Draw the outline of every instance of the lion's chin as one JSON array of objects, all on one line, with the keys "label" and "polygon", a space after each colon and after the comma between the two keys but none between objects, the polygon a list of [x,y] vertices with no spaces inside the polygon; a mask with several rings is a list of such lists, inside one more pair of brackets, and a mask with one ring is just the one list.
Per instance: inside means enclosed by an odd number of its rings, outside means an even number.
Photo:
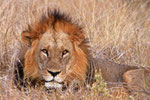
[{"label": "lion's chin", "polygon": [[52,88],[57,89],[61,89],[63,86],[63,84],[56,82],[45,82],[45,87],[48,89]]}]

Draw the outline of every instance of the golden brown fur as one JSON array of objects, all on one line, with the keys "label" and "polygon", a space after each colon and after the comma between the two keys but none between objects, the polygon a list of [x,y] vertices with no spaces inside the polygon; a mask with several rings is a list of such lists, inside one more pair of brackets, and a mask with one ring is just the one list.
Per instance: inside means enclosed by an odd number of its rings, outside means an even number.
[{"label": "golden brown fur", "polygon": [[123,76],[123,79],[125,83],[126,81],[128,88],[129,86],[130,90],[135,91],[140,91],[144,92],[149,91],[148,95],[149,93],[150,95],[150,83],[149,85],[150,81],[150,70],[148,69],[138,69],[134,70],[131,70],[126,72]]},{"label": "golden brown fur", "polygon": [[[67,85],[74,80],[78,80],[82,86],[86,81],[86,79],[91,79],[86,77],[90,77],[89,75],[93,76],[94,75],[89,72],[90,66],[90,56],[88,52],[88,48],[87,41],[85,38],[85,34],[82,29],[81,27],[80,27],[76,24],[72,23],[70,18],[63,14],[59,13],[59,11],[56,11],[52,12],[49,10],[47,16],[45,13],[43,16],[38,22],[36,22],[29,26],[27,30],[22,32],[21,36],[23,41],[27,46],[28,44],[28,48],[23,55],[24,55],[23,63],[23,67],[21,70],[22,78],[24,80],[30,80],[33,84],[40,83],[44,83],[46,87],[52,87],[52,89],[55,84],[59,87],[65,84]],[[63,55],[62,57],[63,52],[67,53],[63,59]],[[17,82],[19,77],[20,76],[16,76]]]}]

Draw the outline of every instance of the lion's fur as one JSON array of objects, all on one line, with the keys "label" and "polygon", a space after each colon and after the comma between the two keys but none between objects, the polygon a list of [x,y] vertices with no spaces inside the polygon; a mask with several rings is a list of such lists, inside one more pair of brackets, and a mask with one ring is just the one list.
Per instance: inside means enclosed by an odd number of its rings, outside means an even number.
[{"label": "lion's fur", "polygon": [[[150,84],[149,85],[150,81],[150,70],[148,69],[137,69],[135,70],[131,70],[126,72],[123,76],[123,79],[125,83],[126,81],[128,88],[129,86],[130,90],[135,91],[144,91],[142,92],[150,91]],[[150,92],[148,93],[150,96]]]},{"label": "lion's fur", "polygon": [[[107,82],[108,89],[109,87],[114,87],[119,85],[119,84],[123,86],[120,87],[127,91],[126,93],[131,93],[136,91],[137,92],[141,91],[142,92],[149,95],[150,93],[146,91],[150,91],[150,69],[149,67],[145,67],[139,66],[141,67],[136,66],[132,66],[126,65],[118,64],[112,61],[105,60],[100,58],[94,58],[94,65],[95,69],[97,69],[101,71],[103,79]],[[120,93],[123,91],[121,90],[115,90]],[[113,92],[112,95],[114,95]],[[121,95],[123,95],[122,93]],[[121,81],[121,84],[120,83]]]},{"label": "lion's fur", "polygon": [[[50,32],[54,32],[63,31],[64,33],[69,35],[69,38],[72,43],[73,47],[74,55],[74,60],[71,67],[70,67],[72,70],[65,80],[66,81],[69,83],[70,82],[74,79],[79,79],[82,84],[86,82],[86,79],[90,79],[85,76],[87,76],[87,73],[89,78],[90,77],[89,75],[91,75],[93,80],[94,72],[92,72],[92,74],[88,74],[90,73],[90,57],[88,48],[88,46],[89,48],[87,39],[85,39],[85,34],[82,29],[82,28],[72,22],[70,18],[64,14],[62,14],[58,11],[56,9],[53,13],[52,11],[48,10],[48,14],[43,14],[42,18],[37,22],[33,23],[33,24],[28,26],[28,29],[22,32],[22,39],[25,43],[25,44],[29,46],[26,51],[22,54],[21,52],[20,55],[24,55],[24,59],[23,57],[19,59],[23,60],[23,66],[18,68],[24,71],[23,72],[18,74],[22,74],[23,77],[22,80],[27,79],[31,80],[32,81],[42,81],[39,70],[38,65],[36,61],[36,49],[37,49],[41,38],[44,33],[49,30]],[[18,76],[15,78],[17,79],[20,77]]]},{"label": "lion's fur", "polygon": [[105,81],[112,82],[123,82],[122,75],[126,72],[130,70],[137,69],[138,69],[138,66],[132,66],[126,65],[118,64],[112,61],[110,61],[103,59],[99,58],[95,58],[94,61],[94,65],[95,63],[94,67],[95,65],[96,69],[100,69],[102,74],[102,78],[103,77]]}]

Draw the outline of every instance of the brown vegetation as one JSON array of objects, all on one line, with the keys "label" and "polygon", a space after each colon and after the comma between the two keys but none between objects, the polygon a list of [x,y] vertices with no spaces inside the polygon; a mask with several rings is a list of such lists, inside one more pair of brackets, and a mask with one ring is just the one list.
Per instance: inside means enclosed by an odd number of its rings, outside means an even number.
[{"label": "brown vegetation", "polygon": [[[104,98],[109,99],[110,95],[109,90],[112,91],[118,89],[119,85],[115,82],[111,83],[116,85],[115,87],[107,89],[106,83],[102,81],[104,80],[96,73],[96,82],[98,83],[92,85],[91,91],[80,91],[76,94],[72,93],[70,88],[66,93],[60,91],[56,93],[49,94],[43,91],[39,91],[31,88],[28,93],[18,91],[12,84],[13,69],[14,65],[14,61],[18,60],[17,56],[20,50],[20,49],[25,50],[21,44],[20,36],[21,32],[27,28],[27,24],[31,24],[36,20],[41,17],[42,13],[47,11],[47,7],[54,8],[59,8],[63,12],[67,12],[73,18],[73,22],[79,22],[79,25],[83,26],[87,37],[89,38],[91,47],[92,55],[95,57],[100,57],[108,61],[112,61],[121,64],[131,65],[138,66],[150,66],[150,60],[149,62],[150,54],[150,33],[149,35],[150,29],[150,11],[149,6],[150,2],[146,0],[119,0],[93,0],[82,1],[55,0],[50,1],[46,0],[33,0],[35,1],[28,0],[24,1],[20,0],[16,0],[8,1],[1,0],[0,3],[0,50],[0,99],[19,99],[17,100],[24,99],[61,99],[59,98],[69,99],[73,98],[76,99],[102,99]],[[135,91],[131,94],[129,98],[131,99],[133,98],[142,100],[149,99],[150,97],[143,92],[147,92],[148,88],[144,87],[144,91]],[[136,71],[130,72],[136,74],[135,72],[141,73],[141,70],[134,70]],[[24,55],[20,55],[21,58]],[[131,73],[126,73],[129,75]]]}]

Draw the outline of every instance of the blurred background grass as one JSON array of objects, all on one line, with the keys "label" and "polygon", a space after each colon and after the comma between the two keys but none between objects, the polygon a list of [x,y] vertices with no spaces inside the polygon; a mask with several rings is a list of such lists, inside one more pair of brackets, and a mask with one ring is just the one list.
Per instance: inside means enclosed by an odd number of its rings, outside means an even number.
[{"label": "blurred background grass", "polygon": [[[46,11],[48,7],[52,9],[58,9],[62,12],[66,13],[72,17],[73,22],[77,22],[83,27],[87,37],[90,41],[91,49],[93,56],[100,56],[104,59],[111,60],[118,63],[131,65],[144,66],[150,66],[150,0],[77,0],[18,0],[1,0],[0,3],[0,98],[5,99],[7,98],[12,99],[12,98],[17,99],[31,99],[33,95],[30,97],[31,94],[26,95],[22,94],[17,90],[13,89],[12,82],[12,71],[15,59],[17,59],[16,56],[21,46],[21,41],[20,36],[21,32],[27,28],[27,24],[29,24],[35,21],[40,17],[42,13]],[[34,90],[33,90],[35,94],[35,98],[41,99],[48,94]],[[85,93],[81,98],[87,97],[92,97],[92,94],[88,95]],[[48,96],[44,98],[49,98]],[[56,95],[54,98],[58,96]]]}]

